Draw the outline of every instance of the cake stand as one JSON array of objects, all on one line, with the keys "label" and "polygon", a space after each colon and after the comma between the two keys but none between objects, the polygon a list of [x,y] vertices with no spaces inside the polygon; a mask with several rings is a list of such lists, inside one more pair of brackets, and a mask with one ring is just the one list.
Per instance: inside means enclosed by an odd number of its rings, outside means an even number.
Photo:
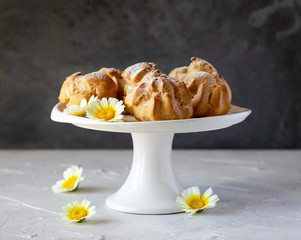
[{"label": "cake stand", "polygon": [[96,120],[70,115],[66,115],[62,113],[65,105],[59,103],[53,107],[51,114],[51,119],[56,122],[69,123],[79,127],[93,130],[114,132],[131,133],[133,142],[133,150],[134,148],[133,160],[130,172],[125,182],[117,192],[109,196],[106,201],[106,205],[112,209],[123,212],[141,214],[164,214],[180,212],[181,210],[175,201],[183,189],[177,178],[172,165],[172,142],[175,133],[182,133],[206,131],[221,129],[241,122],[252,112],[249,109],[233,106],[228,114],[220,116],[199,118],[194,118],[182,120],[155,121],[143,122],[136,121],[132,122],[101,122]]}]

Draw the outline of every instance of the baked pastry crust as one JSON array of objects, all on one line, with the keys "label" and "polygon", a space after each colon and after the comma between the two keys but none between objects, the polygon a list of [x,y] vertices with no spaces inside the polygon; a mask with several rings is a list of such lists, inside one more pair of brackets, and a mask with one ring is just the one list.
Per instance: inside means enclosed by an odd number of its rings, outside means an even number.
[{"label": "baked pastry crust", "polygon": [[117,94],[117,98],[119,99],[123,99],[124,95],[124,93],[125,81],[121,75],[122,75],[122,71],[118,69],[114,68],[106,68],[104,67],[100,69],[100,71],[106,74],[112,78],[114,80],[118,87]]},{"label": "baked pastry crust", "polygon": [[194,57],[190,59],[192,60],[191,64],[187,67],[183,67],[177,68],[171,71],[169,75],[177,78],[181,81],[184,82],[189,91],[192,95],[193,113],[193,117],[213,116],[226,114],[230,110],[231,104],[232,95],[230,87],[224,79],[219,77],[217,70],[208,62],[204,60],[199,58]]},{"label": "baked pastry crust", "polygon": [[188,66],[182,66],[184,67],[179,67],[174,69],[170,72],[169,76],[174,77],[178,79],[182,78],[184,74],[187,74],[188,72]]},{"label": "baked pastry crust", "polygon": [[148,72],[153,71],[157,69],[155,64],[151,62],[142,62],[135,64],[127,68],[122,72],[122,76],[128,86],[136,86]]},{"label": "baked pastry crust", "polygon": [[[128,88],[126,97],[124,102],[128,112],[134,116],[137,119],[141,121],[148,121],[165,120],[182,119],[191,118],[193,110],[192,109],[191,96],[184,83],[180,82],[178,79],[170,77],[157,70],[151,70],[143,76],[137,84]],[[132,76],[137,79],[136,75]]]},{"label": "baked pastry crust", "polygon": [[93,72],[85,75],[81,72],[77,72],[66,78],[62,86],[59,97],[59,101],[66,104],[68,106],[75,104],[79,105],[82,99],[86,99],[88,101],[92,95],[96,96],[100,99],[104,97],[112,97],[116,98],[117,89],[118,89],[117,85],[113,79],[106,74],[102,72]]},{"label": "baked pastry crust", "polygon": [[188,73],[198,72],[199,71],[203,71],[208,73],[212,75],[216,80],[217,81],[219,81],[219,76],[217,71],[213,66],[213,65],[209,63],[209,62],[205,60],[200,58],[192,57],[191,60],[191,62],[187,70]]}]

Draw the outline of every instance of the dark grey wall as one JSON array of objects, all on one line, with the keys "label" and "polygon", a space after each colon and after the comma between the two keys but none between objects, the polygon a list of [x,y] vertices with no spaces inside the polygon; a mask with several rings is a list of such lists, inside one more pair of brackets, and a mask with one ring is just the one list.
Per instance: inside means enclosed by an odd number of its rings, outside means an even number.
[{"label": "dark grey wall", "polygon": [[253,113],[244,123],[222,130],[210,132],[176,135],[174,143],[175,148],[300,148],[300,126],[301,24],[301,1],[286,0],[236,1],[207,0],[187,1],[180,0],[172,1],[153,0],[149,1],[28,1],[0,0],[0,7],[0,131],[0,148],[131,148],[131,135],[91,131],[69,125],[52,122],[49,117],[51,109],[56,103],[60,88],[66,76],[76,71],[89,72],[97,70],[104,66],[122,69],[139,61],[155,61],[160,69],[168,73],[172,68],[188,64],[191,56],[201,57],[213,63],[220,73],[229,83],[233,92],[233,103],[253,109]]}]

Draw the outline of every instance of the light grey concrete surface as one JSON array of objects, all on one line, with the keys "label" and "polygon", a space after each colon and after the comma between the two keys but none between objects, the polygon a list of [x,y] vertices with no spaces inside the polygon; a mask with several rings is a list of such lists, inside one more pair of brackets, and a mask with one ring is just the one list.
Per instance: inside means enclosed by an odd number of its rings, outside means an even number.
[{"label": "light grey concrete surface", "polygon": [[[99,239],[199,239],[203,240],[218,239],[301,239],[301,151],[186,151],[173,151],[174,166],[179,179],[186,188],[192,185],[199,185],[202,192],[211,186],[214,192],[219,195],[220,200],[215,208],[206,210],[193,216],[189,216],[185,213],[166,215],[136,215],[117,212],[106,208],[105,201],[107,196],[117,190],[127,176],[131,165],[132,151],[62,150],[38,150],[17,151],[1,150],[0,158],[0,239]],[[59,214],[66,203],[76,200],[81,201],[85,198],[89,200],[96,206],[96,214],[84,222],[77,224],[63,222]],[[52,193],[51,187],[56,181],[62,178],[62,174],[65,169],[74,164],[79,164],[84,168],[83,175],[86,179],[81,183],[77,191],[71,193],[59,194]]]}]

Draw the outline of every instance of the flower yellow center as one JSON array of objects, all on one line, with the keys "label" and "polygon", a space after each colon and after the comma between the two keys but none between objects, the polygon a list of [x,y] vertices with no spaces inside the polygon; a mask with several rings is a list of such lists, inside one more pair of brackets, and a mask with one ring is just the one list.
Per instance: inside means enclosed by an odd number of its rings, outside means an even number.
[{"label": "flower yellow center", "polygon": [[62,188],[68,189],[72,189],[74,186],[74,185],[78,178],[78,176],[73,176],[69,178],[63,183]]},{"label": "flower yellow center", "polygon": [[205,203],[200,199],[195,199],[190,202],[190,207],[193,209],[197,209],[201,208],[205,206]]},{"label": "flower yellow center", "polygon": [[108,107],[106,108],[100,109],[97,114],[97,118],[106,120],[106,121],[110,120],[114,118],[116,114],[116,110],[110,107]]},{"label": "flower yellow center", "polygon": [[71,209],[70,208],[68,215],[69,219],[74,220],[83,220],[86,216],[87,218],[88,212],[88,211],[85,207],[81,206],[77,206],[79,207],[75,207]]},{"label": "flower yellow center", "polygon": [[80,110],[82,111],[72,113],[73,115],[80,116],[84,116],[86,112],[85,110]]},{"label": "flower yellow center", "polygon": [[208,206],[209,200],[209,199],[204,196],[203,195],[201,199],[200,196],[201,195],[194,195],[190,197],[186,200],[186,202],[187,206],[192,209],[200,209],[206,207],[207,204]]}]

